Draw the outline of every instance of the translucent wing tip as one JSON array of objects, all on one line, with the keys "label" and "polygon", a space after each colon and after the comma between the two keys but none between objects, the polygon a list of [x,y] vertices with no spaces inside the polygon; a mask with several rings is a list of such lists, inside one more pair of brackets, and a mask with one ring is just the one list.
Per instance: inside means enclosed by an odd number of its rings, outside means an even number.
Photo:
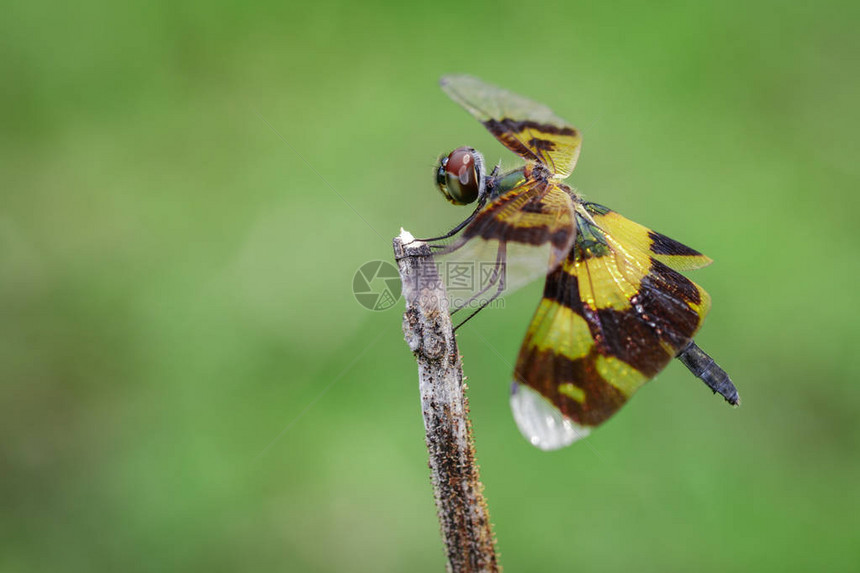
[{"label": "translucent wing tip", "polygon": [[565,416],[543,396],[531,388],[515,381],[512,385],[510,401],[512,412],[516,423],[522,435],[534,446],[546,451],[559,449],[587,436],[590,432],[590,428],[579,425]]},{"label": "translucent wing tip", "polygon": [[439,83],[442,88],[445,88],[453,84],[465,82],[471,82],[484,83],[479,80],[473,76],[466,74],[446,74],[440,78]]},{"label": "translucent wing tip", "polygon": [[[441,77],[439,83],[441,89],[453,99],[470,108],[474,107],[474,103],[466,100],[471,99],[477,94],[484,93],[494,90],[498,91],[501,89],[490,85],[473,76],[465,74],[450,74]],[[476,109],[475,112],[480,111]]]}]

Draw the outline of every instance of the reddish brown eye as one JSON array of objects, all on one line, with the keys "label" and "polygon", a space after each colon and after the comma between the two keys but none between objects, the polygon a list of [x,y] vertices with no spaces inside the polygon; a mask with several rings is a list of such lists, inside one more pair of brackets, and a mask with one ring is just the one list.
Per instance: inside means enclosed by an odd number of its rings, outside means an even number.
[{"label": "reddish brown eye", "polygon": [[442,158],[437,173],[437,185],[448,200],[454,204],[463,205],[474,202],[478,197],[482,188],[483,168],[482,157],[477,151],[469,147],[461,147],[456,149],[447,156]]}]

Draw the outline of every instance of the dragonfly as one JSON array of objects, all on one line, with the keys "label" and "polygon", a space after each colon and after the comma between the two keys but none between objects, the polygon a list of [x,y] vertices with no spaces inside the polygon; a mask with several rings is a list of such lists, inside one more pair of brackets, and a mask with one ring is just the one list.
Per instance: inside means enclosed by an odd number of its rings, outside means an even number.
[{"label": "dragonfly", "polygon": [[445,199],[456,205],[477,204],[472,214],[446,234],[427,240],[446,266],[479,261],[490,269],[483,281],[450,308],[453,313],[473,309],[459,327],[500,296],[538,278],[545,277],[543,295],[523,341],[514,367],[510,404],[518,429],[531,444],[547,451],[570,445],[610,418],[644,385],[676,358],[711,389],[735,407],[741,401],[731,378],[693,340],[712,304],[707,291],[680,273],[709,265],[713,260],[696,250],[637,223],[604,206],[586,200],[565,182],[577,163],[583,141],[580,132],[546,106],[468,75],[452,75],[441,78],[442,90],[480,122],[499,142],[526,161],[521,167],[502,173],[499,164],[488,173],[483,155],[473,147],[463,146],[440,158],[436,171],[436,182]]}]

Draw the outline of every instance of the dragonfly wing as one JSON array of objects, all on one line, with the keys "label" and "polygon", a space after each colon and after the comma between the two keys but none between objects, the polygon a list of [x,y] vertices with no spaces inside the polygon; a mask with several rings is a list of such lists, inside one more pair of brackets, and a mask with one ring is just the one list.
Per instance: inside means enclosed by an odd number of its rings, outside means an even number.
[{"label": "dragonfly wing", "polygon": [[639,253],[648,254],[656,260],[678,271],[694,270],[709,265],[713,262],[709,257],[667,236],[652,230],[624,217],[608,208],[594,203],[586,203],[582,205],[596,224],[618,242]]},{"label": "dragonfly wing", "polygon": [[563,178],[568,177],[573,170],[579,155],[581,146],[581,135],[578,131],[544,105],[467,75],[451,75],[442,78],[441,85],[446,94],[472,114],[477,119],[504,145],[527,160],[545,165],[551,172]]},{"label": "dragonfly wing", "polygon": [[520,186],[507,192],[487,205],[451,244],[440,250],[435,257],[439,274],[446,286],[453,309],[474,298],[468,305],[476,306],[480,300],[485,300],[500,290],[503,295],[508,294],[555,269],[567,258],[575,236],[573,202],[569,195],[553,182],[537,179],[526,179]]},{"label": "dragonfly wing", "polygon": [[[620,240],[598,224],[583,206],[576,206],[577,241],[566,261],[547,277],[543,297],[522,345],[515,370],[515,383],[528,386],[555,408],[563,418],[581,428],[593,428],[612,416],[642,385],[657,374],[689,343],[708,311],[711,299],[703,289],[650,254]],[[521,430],[535,424],[535,419],[523,420],[520,413],[517,422]],[[533,443],[537,434],[523,432]]]}]

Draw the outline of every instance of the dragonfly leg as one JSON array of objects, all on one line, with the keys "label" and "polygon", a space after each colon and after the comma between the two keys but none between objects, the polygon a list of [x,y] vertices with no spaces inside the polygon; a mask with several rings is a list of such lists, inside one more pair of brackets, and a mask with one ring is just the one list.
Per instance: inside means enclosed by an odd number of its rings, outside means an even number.
[{"label": "dragonfly leg", "polygon": [[[422,239],[415,239],[418,241],[427,242],[427,243],[440,241],[451,237],[455,235],[463,229],[467,225],[474,220],[474,219],[484,206],[486,202],[486,198],[482,198],[478,203],[476,209],[464,220],[447,233],[438,237]],[[429,245],[433,248],[445,248],[445,245]]]},{"label": "dragonfly leg", "polygon": [[486,284],[478,291],[469,298],[449,312],[452,316],[472,303],[487,292],[503,277],[503,273],[505,258],[505,243],[500,243],[497,254],[492,273],[489,277]]},{"label": "dragonfly leg", "polygon": [[[479,307],[466,317],[464,320],[454,327],[455,332],[467,322],[500,296],[505,289],[505,275],[504,271],[505,255],[505,243],[501,243],[498,252],[496,264],[493,273],[487,286],[480,292],[485,292],[495,282],[497,282],[497,288],[494,294],[488,299],[481,301]],[[456,310],[460,310],[468,304],[476,299],[482,293],[479,293],[472,297],[462,306],[451,313],[453,315]]]}]

